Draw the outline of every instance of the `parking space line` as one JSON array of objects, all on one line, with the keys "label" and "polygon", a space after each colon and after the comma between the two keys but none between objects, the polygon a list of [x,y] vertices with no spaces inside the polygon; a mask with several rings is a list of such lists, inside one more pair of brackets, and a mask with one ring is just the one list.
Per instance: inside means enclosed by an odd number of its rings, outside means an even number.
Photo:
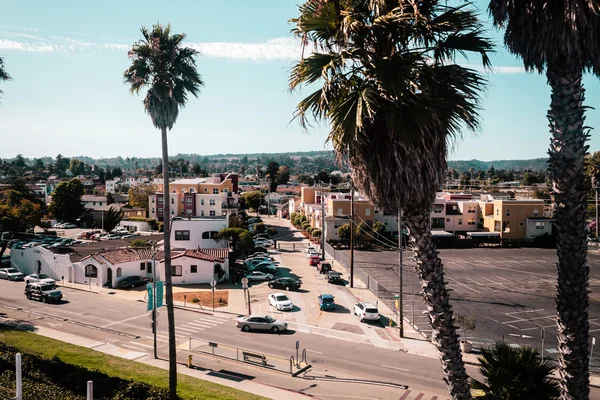
[{"label": "parking space line", "polygon": [[540,317],[525,319],[520,319],[503,322],[503,324],[515,323],[520,322],[528,322],[541,319],[554,319],[555,317],[555,315],[551,315],[553,316],[548,316]]},{"label": "parking space line", "polygon": [[452,281],[458,284],[463,286],[469,290],[474,292],[477,293],[481,293],[481,292],[467,285],[452,278],[448,277],[447,276],[448,281]]},{"label": "parking space line", "polygon": [[405,372],[410,372],[410,370],[402,368],[385,365],[382,365],[382,367],[387,368],[389,368],[402,371]]},{"label": "parking space line", "polygon": [[521,311],[506,313],[503,314],[510,316],[514,316],[512,315],[514,314],[530,313],[535,312],[543,311],[546,309],[534,309],[536,310]]}]

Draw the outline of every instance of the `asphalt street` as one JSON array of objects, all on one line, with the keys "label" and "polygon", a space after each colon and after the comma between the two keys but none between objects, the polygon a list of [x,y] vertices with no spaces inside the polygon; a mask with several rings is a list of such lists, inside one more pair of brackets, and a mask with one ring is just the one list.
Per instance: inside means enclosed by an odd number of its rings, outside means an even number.
[{"label": "asphalt street", "polygon": [[[557,351],[555,311],[556,275],[556,251],[551,249],[534,249],[478,248],[474,249],[440,249],[446,280],[451,291],[451,300],[454,312],[477,317],[476,330],[466,335],[477,346],[485,346],[503,338],[511,343],[542,347],[541,331],[545,330],[544,351],[545,357],[554,357]],[[356,267],[364,270],[383,287],[394,294],[398,293],[398,251],[355,251]],[[404,315],[425,333],[429,333],[428,321],[419,291],[420,287],[416,274],[411,252],[405,252],[403,273],[404,289]],[[590,267],[590,296],[589,319],[591,337],[600,334],[600,257],[590,253],[588,260]],[[593,366],[600,367],[600,358],[594,357]],[[343,251],[344,255],[348,256],[349,251]]]},{"label": "asphalt street", "polygon": [[[272,385],[319,394],[319,398],[326,399],[352,395],[356,398],[393,398],[404,393],[401,389],[383,386],[376,386],[335,382],[338,378],[348,378],[408,385],[416,395],[420,391],[444,396],[446,392],[438,360],[377,347],[349,337],[345,338],[312,334],[301,332],[292,322],[290,331],[279,335],[241,332],[235,326],[236,315],[217,313],[213,315],[183,310],[176,310],[176,331],[178,348],[184,348],[190,337],[200,341],[210,341],[268,354],[286,359],[295,354],[295,345],[298,340],[302,349],[307,349],[307,361],[314,366],[305,379],[293,379],[278,373],[270,373],[257,368],[251,369],[243,368],[246,374],[252,374],[253,378]],[[97,294],[63,287],[64,301],[59,304],[45,304],[27,300],[23,294],[23,282],[0,281],[0,309],[6,316],[30,321],[34,324],[79,335],[114,345],[131,352],[131,358],[152,353],[152,338],[149,313],[146,309],[146,304],[115,291],[115,294]],[[163,308],[159,314],[158,347],[159,357],[167,358],[168,350],[167,345],[166,312]],[[206,365],[217,362],[209,358],[200,356],[201,362]],[[226,367],[239,372],[238,363]],[[320,381],[324,378],[335,380],[331,382]],[[180,350],[181,357],[185,350]]]}]

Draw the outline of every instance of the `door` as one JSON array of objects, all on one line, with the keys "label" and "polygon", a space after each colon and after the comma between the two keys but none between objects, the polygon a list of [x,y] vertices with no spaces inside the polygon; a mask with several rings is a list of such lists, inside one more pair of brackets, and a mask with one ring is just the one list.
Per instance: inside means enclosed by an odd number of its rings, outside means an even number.
[{"label": "door", "polygon": [[109,268],[107,270],[107,280],[106,285],[112,287],[112,270],[113,269]]}]

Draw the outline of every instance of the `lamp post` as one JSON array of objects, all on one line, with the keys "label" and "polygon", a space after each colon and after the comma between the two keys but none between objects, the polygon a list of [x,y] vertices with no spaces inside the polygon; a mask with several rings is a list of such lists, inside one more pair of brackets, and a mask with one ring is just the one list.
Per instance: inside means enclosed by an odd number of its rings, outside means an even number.
[{"label": "lamp post", "polygon": [[[403,311],[403,264],[402,231],[402,210],[398,210],[398,220],[399,242],[399,333],[400,337],[404,337]],[[414,324],[414,320],[412,323]]]},{"label": "lamp post", "polygon": [[153,301],[152,310],[153,332],[153,351],[154,359],[157,359],[157,315],[156,282],[156,252],[157,254],[156,247],[156,242],[152,241],[153,253],[152,279],[153,297],[152,295]]}]

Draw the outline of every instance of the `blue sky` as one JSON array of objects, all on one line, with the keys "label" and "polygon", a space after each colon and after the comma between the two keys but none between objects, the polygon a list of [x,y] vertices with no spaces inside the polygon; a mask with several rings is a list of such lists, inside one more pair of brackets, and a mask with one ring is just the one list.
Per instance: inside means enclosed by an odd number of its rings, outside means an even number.
[{"label": "blue sky", "polygon": [[[174,31],[187,33],[189,44],[201,49],[198,66],[206,85],[200,97],[192,100],[180,114],[177,124],[170,133],[170,154],[183,153],[206,154],[305,151],[326,149],[327,124],[317,125],[306,134],[296,122],[290,122],[300,96],[287,91],[288,72],[294,60],[300,58],[301,48],[291,37],[288,20],[297,15],[297,0],[231,0],[220,2],[197,0],[158,1],[154,0],[105,0],[101,2],[55,0],[51,3],[40,0],[3,0],[0,22],[0,53],[13,80],[0,85],[4,93],[0,101],[0,132],[4,140],[0,150],[0,157],[13,157],[20,152],[27,157],[55,156],[59,153],[68,156],[85,155],[95,157],[137,157],[160,156],[160,136],[141,106],[142,96],[131,96],[121,77],[128,65],[127,48],[140,37],[139,28],[158,22],[172,24]],[[478,159],[485,160],[545,157],[549,142],[546,114],[550,92],[544,76],[523,73],[518,60],[501,47],[501,34],[488,24],[490,34],[499,45],[493,60],[495,71],[488,76],[490,84],[484,96],[481,131],[474,134],[466,132],[451,155],[450,159]],[[600,109],[600,83],[596,77],[586,77],[587,105]],[[586,124],[600,129],[599,110],[588,110]],[[485,1],[476,1],[483,18],[487,19]],[[599,149],[600,141],[592,135],[590,151]]]}]

